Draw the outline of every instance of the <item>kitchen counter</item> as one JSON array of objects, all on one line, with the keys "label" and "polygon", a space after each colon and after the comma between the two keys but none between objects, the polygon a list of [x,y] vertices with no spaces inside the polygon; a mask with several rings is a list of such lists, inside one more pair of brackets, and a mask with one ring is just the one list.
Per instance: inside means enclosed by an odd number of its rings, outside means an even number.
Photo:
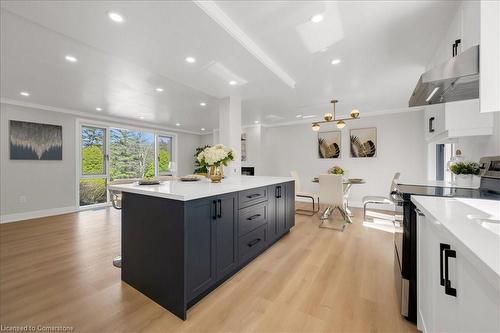
[{"label": "kitchen counter", "polygon": [[434,197],[412,196],[412,202],[423,212],[425,216],[430,217],[435,220],[447,230],[452,235],[471,253],[473,257],[477,258],[483,265],[479,265],[483,272],[490,276],[491,280],[497,283],[500,276],[500,201],[464,198],[448,198]]},{"label": "kitchen counter", "polygon": [[163,181],[158,185],[137,185],[139,183],[114,185],[109,185],[108,188],[112,190],[139,194],[175,200],[186,201],[219,195],[239,191],[293,181],[293,179],[289,177],[248,176],[237,176],[224,179],[219,183],[213,183],[208,179],[203,179],[199,181],[189,182],[185,182],[178,180]]},{"label": "kitchen counter", "polygon": [[476,189],[480,188],[479,187],[479,184],[475,184],[472,186],[459,186],[449,181],[429,180],[425,180],[421,179],[417,180],[413,179],[403,179],[405,178],[398,180],[398,184],[404,185],[417,186],[439,187],[450,188]]}]

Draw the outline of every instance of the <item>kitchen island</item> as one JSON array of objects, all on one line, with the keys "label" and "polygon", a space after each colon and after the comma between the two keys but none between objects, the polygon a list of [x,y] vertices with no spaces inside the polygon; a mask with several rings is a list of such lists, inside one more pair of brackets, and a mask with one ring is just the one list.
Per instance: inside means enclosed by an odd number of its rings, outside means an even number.
[{"label": "kitchen island", "polygon": [[193,305],[289,232],[295,223],[295,196],[293,179],[284,177],[268,177],[241,176],[225,179],[220,183],[212,183],[205,179],[197,182],[166,181],[158,185],[140,185],[136,184],[110,185],[109,189],[122,192],[122,280],[141,292],[180,318],[185,320],[187,309]]}]

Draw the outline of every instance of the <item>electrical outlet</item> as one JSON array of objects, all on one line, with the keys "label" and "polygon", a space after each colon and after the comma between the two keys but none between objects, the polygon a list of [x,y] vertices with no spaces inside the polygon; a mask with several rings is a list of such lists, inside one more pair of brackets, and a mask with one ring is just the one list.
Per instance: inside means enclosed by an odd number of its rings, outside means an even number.
[{"label": "electrical outlet", "polygon": [[22,195],[24,196],[20,196],[19,198],[19,202],[22,203],[26,203],[27,200],[26,196]]}]

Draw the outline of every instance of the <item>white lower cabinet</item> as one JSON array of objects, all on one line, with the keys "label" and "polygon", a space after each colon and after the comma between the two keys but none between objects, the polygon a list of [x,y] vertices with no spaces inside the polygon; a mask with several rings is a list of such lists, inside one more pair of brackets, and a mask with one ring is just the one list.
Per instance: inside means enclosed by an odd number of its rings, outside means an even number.
[{"label": "white lower cabinet", "polygon": [[424,332],[500,332],[500,285],[494,286],[483,277],[475,262],[476,258],[470,253],[437,221],[431,216],[426,216],[418,211],[417,228],[417,327]]}]

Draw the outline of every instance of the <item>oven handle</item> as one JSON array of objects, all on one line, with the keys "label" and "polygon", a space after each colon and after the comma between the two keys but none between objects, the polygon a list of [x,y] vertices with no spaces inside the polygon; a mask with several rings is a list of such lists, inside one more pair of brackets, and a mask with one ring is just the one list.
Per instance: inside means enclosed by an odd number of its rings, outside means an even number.
[{"label": "oven handle", "polygon": [[414,210],[417,215],[421,216],[425,216],[425,214],[424,214],[420,211],[421,210],[415,207]]}]

